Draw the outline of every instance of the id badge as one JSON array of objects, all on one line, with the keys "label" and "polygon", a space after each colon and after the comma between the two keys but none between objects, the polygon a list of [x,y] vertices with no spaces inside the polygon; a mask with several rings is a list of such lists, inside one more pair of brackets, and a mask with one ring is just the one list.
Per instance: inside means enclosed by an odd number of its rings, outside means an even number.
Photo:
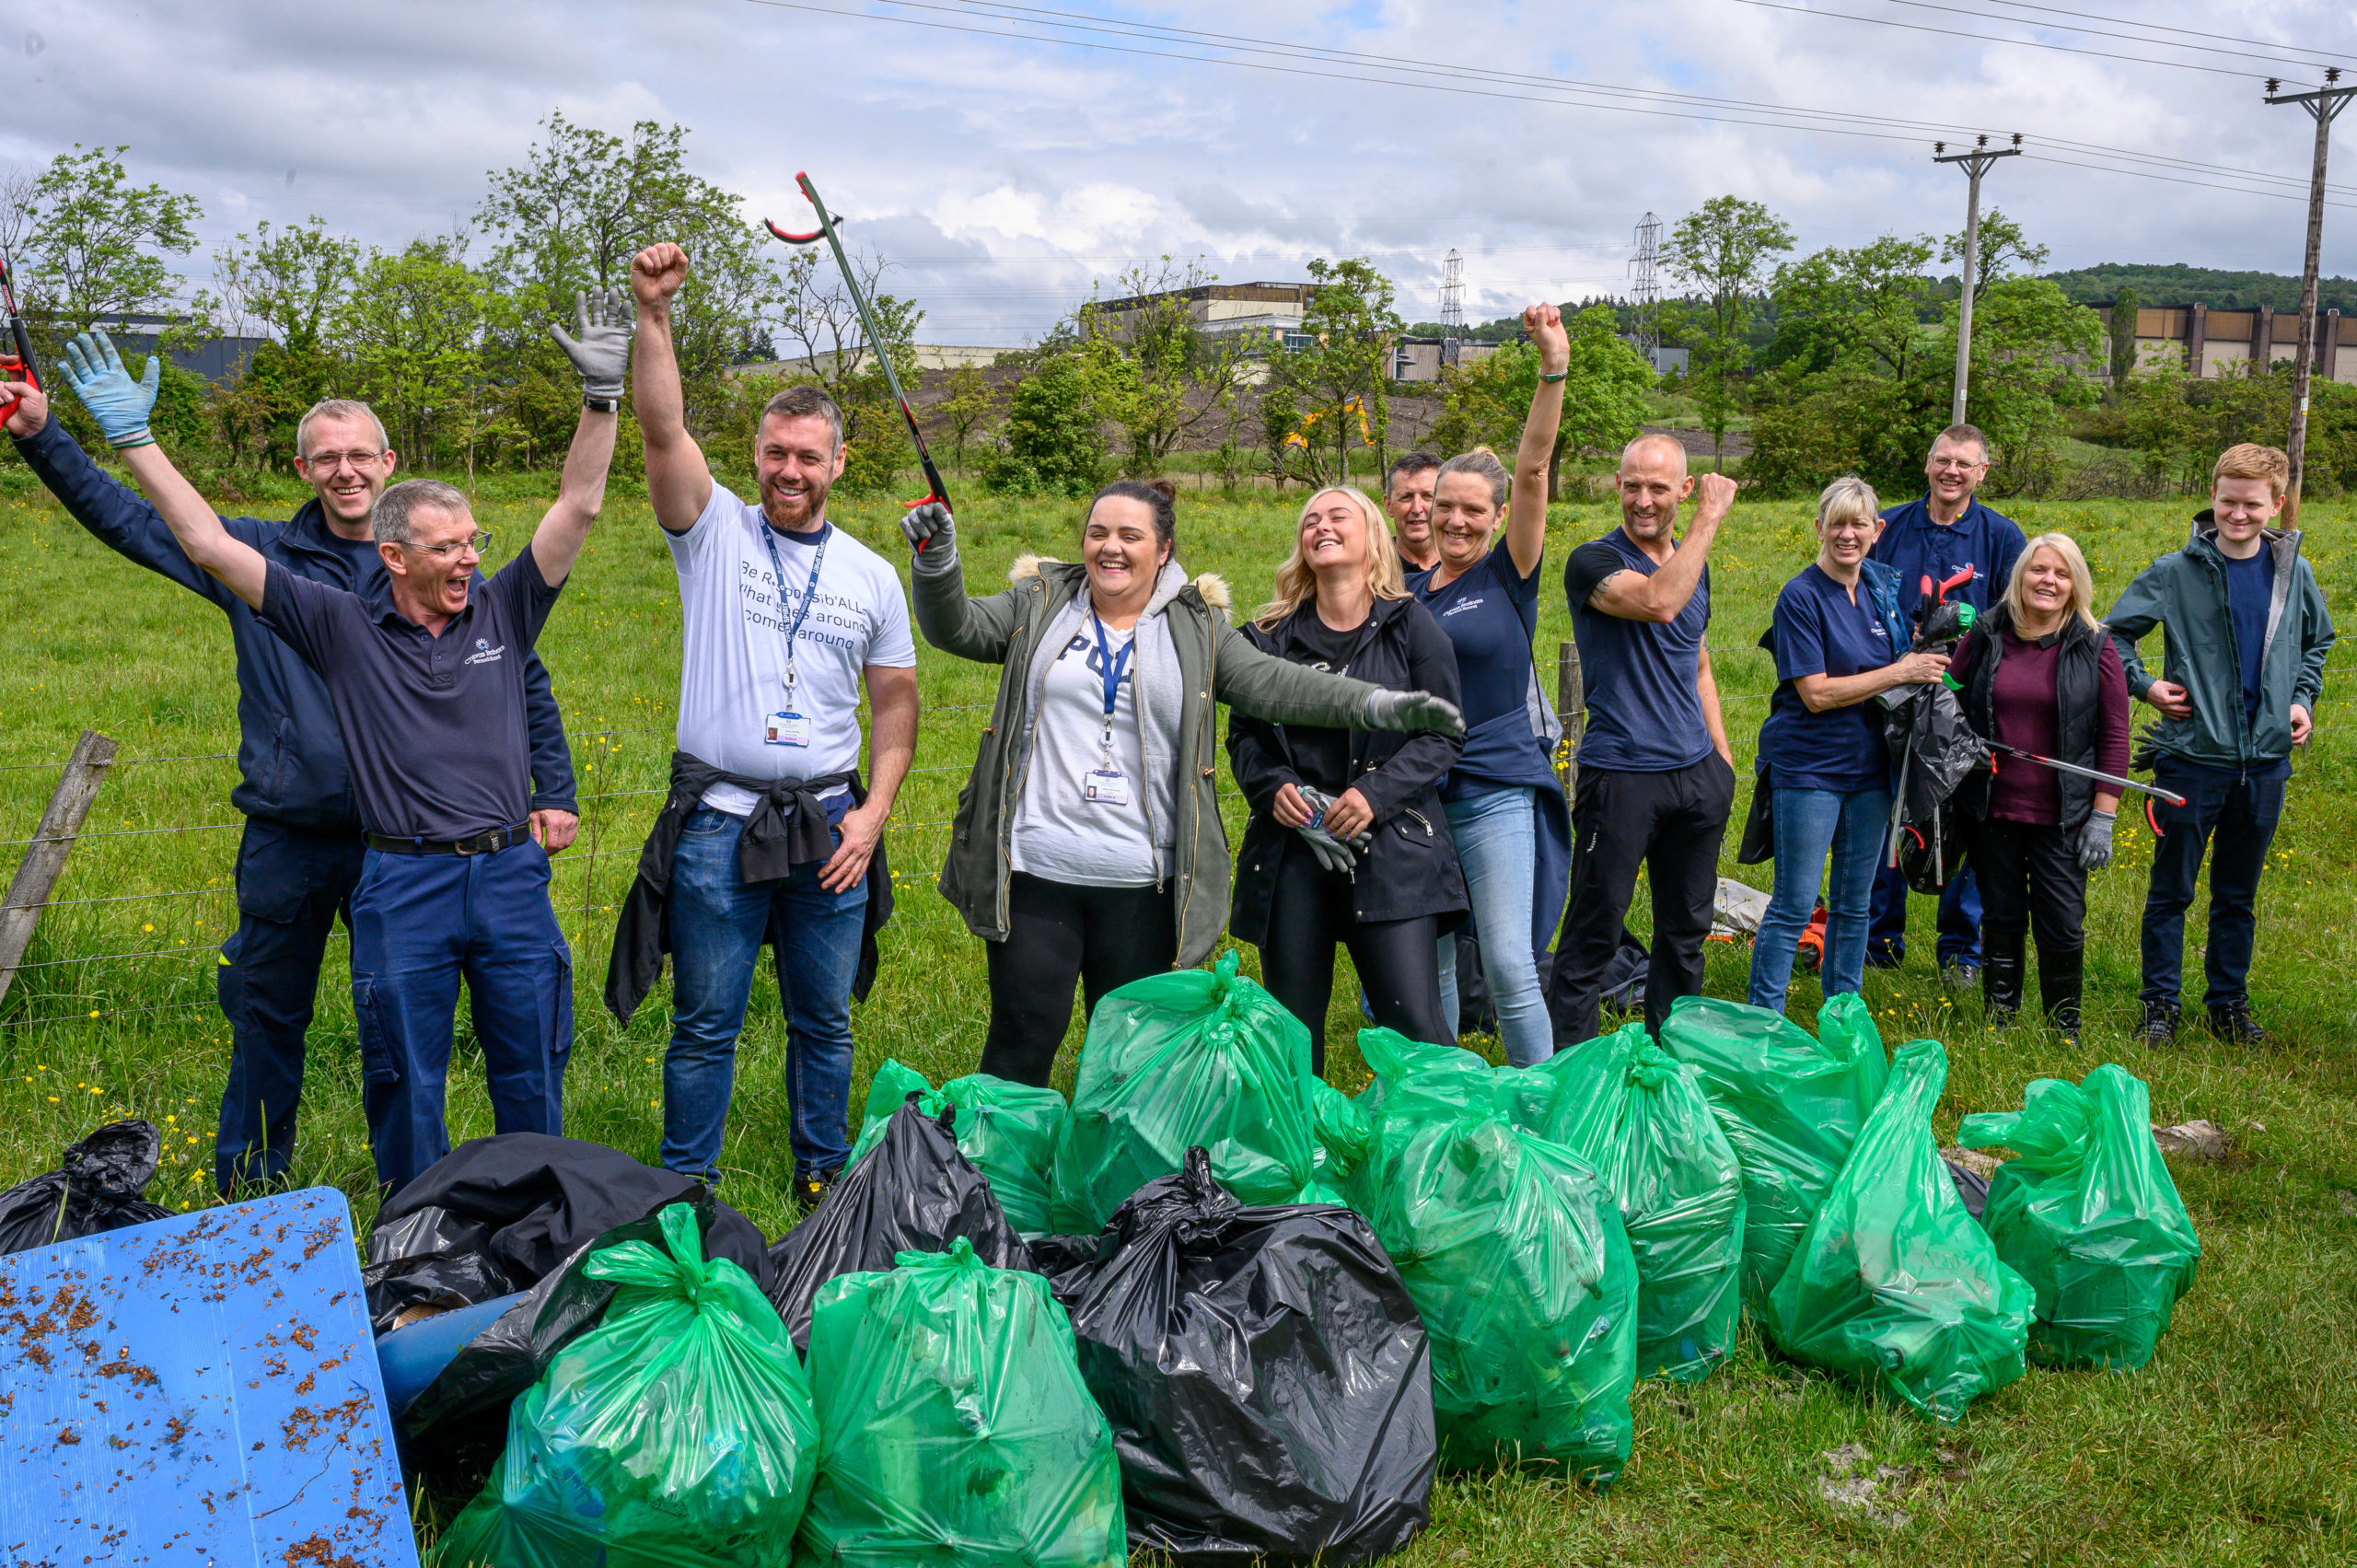
[{"label": "id badge", "polygon": [[769,745],[806,748],[810,744],[810,721],[807,716],[790,711],[783,711],[768,714],[764,728],[764,742]]},{"label": "id badge", "polygon": [[1102,769],[1089,772],[1083,778],[1083,797],[1088,803],[1114,807],[1124,807],[1130,803],[1130,787],[1125,775],[1116,771]]}]

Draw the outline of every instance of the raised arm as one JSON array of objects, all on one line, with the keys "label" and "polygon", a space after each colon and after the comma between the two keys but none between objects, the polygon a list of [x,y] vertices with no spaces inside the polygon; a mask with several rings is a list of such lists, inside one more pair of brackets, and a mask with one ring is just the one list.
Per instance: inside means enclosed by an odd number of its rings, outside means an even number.
[{"label": "raised arm", "polygon": [[1713,471],[1698,477],[1696,512],[1668,561],[1648,577],[1630,569],[1618,572],[1602,581],[1589,597],[1590,607],[1616,618],[1666,623],[1682,612],[1700,583],[1717,528],[1728,514],[1738,489],[1734,479]]},{"label": "raised arm", "polygon": [[702,451],[684,426],[684,404],[672,333],[671,302],[686,277],[690,259],[680,247],[665,241],[648,247],[632,260],[631,286],[638,307],[636,377],[633,401],[643,436],[649,498],[658,524],[674,534],[689,530],[712,499],[713,481]]},{"label": "raised arm", "polygon": [[1519,577],[1527,578],[1541,560],[1545,544],[1549,471],[1561,423],[1569,354],[1568,337],[1556,305],[1542,303],[1527,307],[1523,314],[1524,329],[1539,354],[1540,374],[1518,446],[1505,532],[1506,543]]}]

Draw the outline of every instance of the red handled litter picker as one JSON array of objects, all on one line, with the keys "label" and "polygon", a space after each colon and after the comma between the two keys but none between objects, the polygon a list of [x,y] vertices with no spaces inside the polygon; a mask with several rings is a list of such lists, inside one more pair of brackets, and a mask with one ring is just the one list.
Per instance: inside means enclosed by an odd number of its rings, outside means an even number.
[{"label": "red handled litter picker", "polygon": [[782,241],[794,246],[810,245],[823,238],[831,249],[846,287],[857,309],[866,334],[868,347],[877,356],[914,444],[923,471],[930,489],[928,495],[903,504],[910,508],[934,502],[949,508],[946,486],[898,379],[877,324],[839,238],[836,223],[822,203],[807,173],[796,173],[797,184],[816,211],[820,227],[806,234],[789,233],[769,219],[764,221],[771,233]]},{"label": "red handled litter picker", "polygon": [[[14,295],[12,267],[4,253],[0,253],[0,305],[5,305],[10,337],[8,350],[0,354],[0,379],[20,380],[40,390],[41,385],[24,321]],[[13,415],[20,400],[11,395],[0,401],[0,421]]]}]

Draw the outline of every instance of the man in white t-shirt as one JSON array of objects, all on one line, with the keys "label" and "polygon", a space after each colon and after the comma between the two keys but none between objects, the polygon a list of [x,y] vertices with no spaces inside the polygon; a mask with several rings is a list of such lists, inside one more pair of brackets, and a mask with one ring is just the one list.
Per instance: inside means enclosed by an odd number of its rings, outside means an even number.
[{"label": "man in white t-shirt", "polygon": [[[852,1046],[850,1005],[870,899],[867,871],[914,750],[919,704],[908,607],[895,568],[825,518],[827,493],[845,464],[841,410],[818,388],[795,387],[771,400],[756,428],[757,503],[749,505],[717,486],[686,426],[669,312],[690,261],[679,247],[663,242],[640,252],[631,267],[639,316],[634,406],[644,437],[648,494],[679,573],[684,643],[672,802],[656,831],[672,839],[665,913],[674,971],[674,1028],[665,1064],[663,1164],[669,1168],[716,1182],[735,1058],[759,947],[773,938],[787,1028],[787,1070],[796,1195],[815,1205],[844,1163]],[[874,721],[869,777],[863,790],[857,772],[862,739],[857,713],[864,682]]]}]

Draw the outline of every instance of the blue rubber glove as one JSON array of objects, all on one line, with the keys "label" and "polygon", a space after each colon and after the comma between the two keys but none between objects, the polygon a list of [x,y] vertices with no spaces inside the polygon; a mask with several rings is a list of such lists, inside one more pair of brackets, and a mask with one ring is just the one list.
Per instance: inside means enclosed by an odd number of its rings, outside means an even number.
[{"label": "blue rubber glove", "polygon": [[160,359],[150,354],[142,378],[134,382],[104,330],[80,333],[66,346],[60,368],[69,385],[96,420],[103,436],[117,450],[155,443],[147,422],[158,396]]}]

